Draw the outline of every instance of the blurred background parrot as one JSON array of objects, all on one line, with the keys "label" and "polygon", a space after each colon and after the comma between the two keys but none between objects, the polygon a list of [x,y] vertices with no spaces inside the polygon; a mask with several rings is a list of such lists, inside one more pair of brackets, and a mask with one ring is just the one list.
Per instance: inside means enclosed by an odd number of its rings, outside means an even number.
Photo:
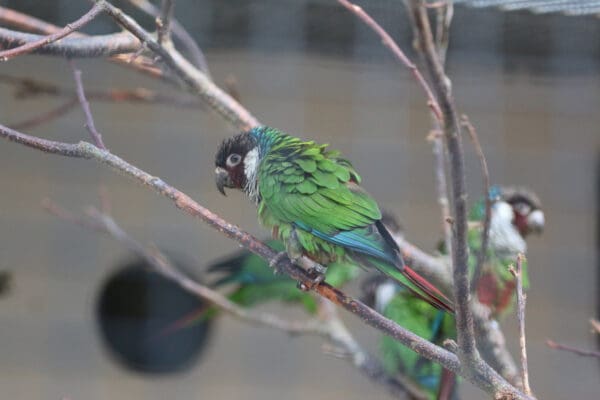
[{"label": "blurred background parrot", "polygon": [[[376,269],[408,287],[421,298],[441,309],[453,312],[452,302],[429,282],[403,263],[397,244],[381,221],[381,213],[377,204],[369,194],[359,186],[361,178],[349,162],[341,157],[339,152],[327,150],[327,146],[305,141],[269,127],[259,127],[224,140],[217,151],[215,176],[218,189],[225,195],[225,187],[240,189],[257,205],[259,219],[262,225],[270,229],[274,238],[284,241],[287,255],[295,262],[302,262],[302,256],[326,266],[336,261],[354,261],[365,267]],[[314,266],[304,266],[309,270],[315,270]]]},{"label": "blurred background parrot", "polygon": [[[490,307],[493,318],[508,310],[514,299],[514,278],[507,269],[510,264],[514,264],[519,253],[526,253],[526,245],[525,238],[532,233],[541,233],[545,222],[539,199],[531,190],[525,188],[492,186],[489,195],[492,202],[489,241],[487,255],[477,290],[479,300]],[[393,281],[385,278],[367,279],[363,286],[365,301],[381,313],[414,333],[439,345],[447,338],[453,339],[456,335],[454,320],[452,316],[416,299],[409,291],[403,289]],[[456,396],[456,377],[436,364],[426,360],[389,337],[383,336],[380,342],[380,350],[387,373],[394,374],[400,373],[412,380],[432,399],[450,399]],[[472,208],[470,214],[470,228],[468,233],[470,254],[469,265],[473,270],[481,244],[481,233],[485,210],[485,199],[480,199]],[[526,265],[523,270],[524,283],[528,284]],[[447,252],[441,247],[442,255]]]},{"label": "blurred background parrot", "polygon": [[[541,234],[545,224],[545,218],[540,200],[536,194],[527,188],[511,186],[501,186],[495,185],[490,188],[489,195],[492,202],[489,241],[486,258],[477,287],[477,293],[480,302],[490,307],[494,317],[499,317],[511,310],[515,296],[515,280],[509,270],[509,266],[515,264],[519,254],[525,255],[527,250],[526,238],[533,233]],[[485,213],[485,202],[482,198],[472,208],[470,214],[470,228],[468,234],[469,248],[471,256],[469,260],[470,268],[474,268],[476,264],[476,257],[481,247],[481,235],[482,225]],[[526,259],[523,263],[523,283],[525,290],[529,285]]]}]

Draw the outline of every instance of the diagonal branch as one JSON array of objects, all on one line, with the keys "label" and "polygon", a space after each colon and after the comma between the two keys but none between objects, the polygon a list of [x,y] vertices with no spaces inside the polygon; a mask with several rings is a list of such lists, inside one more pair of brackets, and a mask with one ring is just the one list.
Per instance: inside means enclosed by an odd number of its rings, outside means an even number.
[{"label": "diagonal branch", "polygon": [[247,110],[220,88],[206,75],[195,67],[174,49],[167,49],[162,46],[145,30],[133,19],[105,0],[92,0],[103,7],[103,8],[116,22],[135,36],[157,55],[161,57],[162,61],[178,76],[189,89],[200,97],[225,119],[239,129],[247,130],[260,125],[258,120]]},{"label": "diagonal branch", "polygon": [[39,39],[5,51],[0,51],[0,61],[6,61],[17,56],[32,52],[39,48],[55,42],[63,38],[84,26],[91,21],[102,12],[102,8],[96,4],[85,14],[77,20],[72,23],[68,24],[62,29],[55,33]]},{"label": "diagonal branch", "polygon": [[[199,68],[203,72],[210,77],[209,67],[204,54],[194,39],[186,29],[181,25],[177,19],[173,18],[171,20],[171,29],[173,34],[181,43],[185,48],[188,54],[192,59],[195,66]],[[155,18],[160,16],[160,9],[147,0],[126,0],[131,4],[146,13]]]},{"label": "diagonal branch", "polygon": [[[49,153],[76,158],[91,159],[117,170],[173,201],[176,207],[190,215],[200,219],[229,238],[237,241],[254,253],[269,261],[278,259],[278,253],[238,227],[229,223],[196,202],[184,193],[169,185],[160,178],[153,176],[109,152],[86,142],[81,142],[74,144],[53,141],[39,138],[12,130],[0,124],[0,137]],[[384,317],[365,305],[361,302],[350,297],[326,283],[323,282],[312,287],[318,294],[341,306],[357,316],[369,325],[391,336],[426,358],[430,359],[459,374],[460,365],[455,355],[425,340],[401,327],[394,322]],[[312,277],[303,269],[292,264],[288,258],[284,258],[277,262],[277,268],[294,279],[303,282],[311,281]],[[479,387],[485,387],[482,382],[478,382]]]}]

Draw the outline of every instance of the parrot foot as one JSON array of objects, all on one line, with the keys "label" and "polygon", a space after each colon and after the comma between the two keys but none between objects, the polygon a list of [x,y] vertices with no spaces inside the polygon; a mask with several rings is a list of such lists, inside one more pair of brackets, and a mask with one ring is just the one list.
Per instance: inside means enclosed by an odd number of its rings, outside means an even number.
[{"label": "parrot foot", "polygon": [[296,260],[296,264],[303,268],[307,272],[311,279],[304,281],[300,281],[297,286],[300,290],[305,291],[309,291],[315,286],[319,284],[324,281],[325,277],[326,268],[323,266],[313,261],[306,257]]}]

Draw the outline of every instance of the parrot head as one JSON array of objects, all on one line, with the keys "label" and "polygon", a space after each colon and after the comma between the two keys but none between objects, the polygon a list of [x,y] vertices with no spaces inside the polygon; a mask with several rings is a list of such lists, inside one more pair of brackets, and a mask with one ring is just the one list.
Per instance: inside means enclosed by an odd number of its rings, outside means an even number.
[{"label": "parrot head", "polygon": [[494,203],[494,214],[503,215],[508,218],[524,239],[531,233],[541,234],[544,228],[545,220],[545,216],[541,208],[541,203],[537,195],[529,189],[521,187],[509,186],[502,187],[494,186],[490,189],[490,195]]},{"label": "parrot head", "polygon": [[252,183],[256,181],[256,175],[258,167],[258,149],[256,139],[248,132],[244,132],[224,140],[220,145],[217,152],[215,160],[215,180],[218,190],[225,196],[225,188],[230,188],[248,191]]}]

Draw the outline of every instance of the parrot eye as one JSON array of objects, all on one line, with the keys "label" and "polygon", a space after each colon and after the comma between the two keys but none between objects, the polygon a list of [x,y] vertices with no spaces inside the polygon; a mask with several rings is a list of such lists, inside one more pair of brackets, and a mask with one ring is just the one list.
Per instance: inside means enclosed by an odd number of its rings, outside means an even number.
[{"label": "parrot eye", "polygon": [[227,166],[229,167],[233,167],[237,166],[240,162],[241,160],[241,156],[238,154],[234,153],[229,155],[226,161]]}]

